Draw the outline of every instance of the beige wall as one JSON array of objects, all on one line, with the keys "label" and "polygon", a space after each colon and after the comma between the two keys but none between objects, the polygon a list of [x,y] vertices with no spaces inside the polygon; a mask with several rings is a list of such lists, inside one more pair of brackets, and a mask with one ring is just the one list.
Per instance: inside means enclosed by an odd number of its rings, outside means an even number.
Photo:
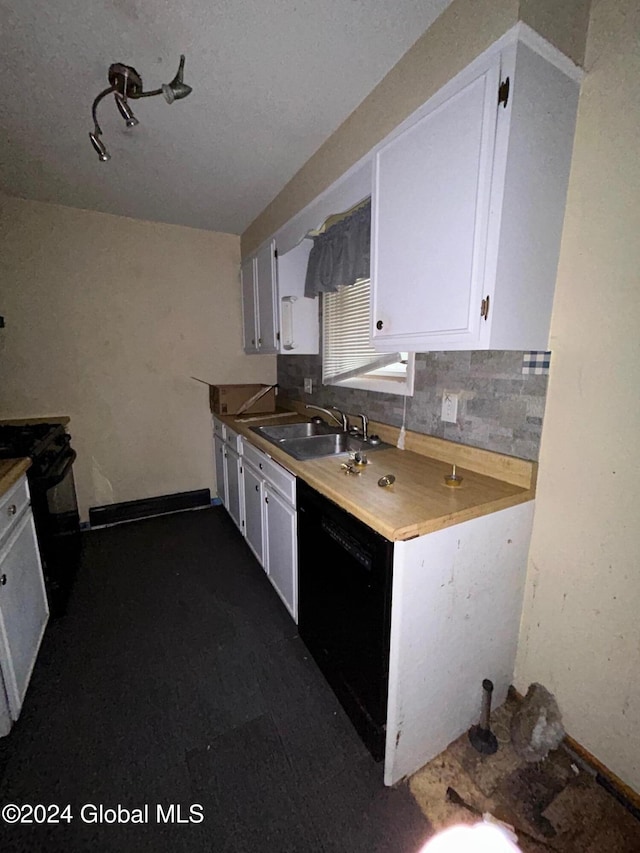
[{"label": "beige wall", "polygon": [[584,62],[587,31],[592,0],[533,0],[520,0],[519,18],[543,36],[577,64],[582,66]]},{"label": "beige wall", "polygon": [[555,691],[569,732],[628,784],[640,792],[640,464],[640,159],[637,152],[640,135],[640,7],[635,0],[598,0],[592,14],[586,60],[587,75],[582,88],[552,327],[552,364],[542,440],[538,495],[515,685],[522,691],[536,679]]},{"label": "beige wall", "polygon": [[242,235],[242,256],[246,256],[328,187],[404,120],[519,20],[523,20],[578,63],[582,60],[590,0],[536,0],[456,0],[451,4],[332,136],[328,139]]},{"label": "beige wall", "polygon": [[6,317],[6,328],[0,332],[0,417],[68,414],[77,456],[76,477],[83,518],[88,507],[205,487],[215,492],[211,427],[207,389],[189,378],[192,374],[218,383],[275,381],[275,357],[248,357],[242,351],[238,237],[162,224],[157,224],[0,196],[0,313]]},{"label": "beige wall", "polygon": [[329,186],[449,80],[518,21],[518,0],[455,0],[332,136],[326,141],[263,212],[242,235],[242,256],[246,256]]}]

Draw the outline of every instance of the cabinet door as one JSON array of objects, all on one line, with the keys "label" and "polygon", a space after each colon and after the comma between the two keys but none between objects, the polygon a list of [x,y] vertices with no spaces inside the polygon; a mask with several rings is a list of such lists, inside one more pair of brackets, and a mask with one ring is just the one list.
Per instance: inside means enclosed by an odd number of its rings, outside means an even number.
[{"label": "cabinet door", "polygon": [[240,458],[238,454],[225,444],[226,481],[228,501],[227,508],[229,513],[239,529],[243,532],[243,518],[244,514],[242,481],[240,475]]},{"label": "cabinet door", "polygon": [[243,459],[243,475],[245,502],[245,533],[248,544],[262,566],[266,569],[264,555],[263,488],[263,479],[260,473]]},{"label": "cabinet door", "polygon": [[243,327],[243,344],[245,353],[258,353],[258,336],[256,306],[255,257],[244,261],[241,267],[242,297]]},{"label": "cabinet door", "polygon": [[372,339],[377,349],[417,351],[442,348],[445,342],[469,346],[478,340],[484,282],[483,278],[498,100],[499,58],[493,58],[483,72],[444,100],[437,95],[430,111],[380,149],[375,158],[372,228]]},{"label": "cabinet door", "polygon": [[32,514],[29,510],[16,525],[2,550],[0,561],[0,662],[11,715],[14,720],[18,718],[48,618],[48,607]]},{"label": "cabinet door", "polygon": [[277,289],[275,257],[275,242],[271,241],[260,249],[256,256],[256,301],[258,321],[258,349],[261,354],[276,353],[277,349],[276,293]]},{"label": "cabinet door", "polygon": [[216,485],[217,495],[228,510],[228,502],[225,469],[224,442],[217,436],[214,437],[215,461]]},{"label": "cabinet door", "polygon": [[265,489],[267,566],[271,582],[295,621],[297,622],[297,560],[296,511],[266,484]]}]

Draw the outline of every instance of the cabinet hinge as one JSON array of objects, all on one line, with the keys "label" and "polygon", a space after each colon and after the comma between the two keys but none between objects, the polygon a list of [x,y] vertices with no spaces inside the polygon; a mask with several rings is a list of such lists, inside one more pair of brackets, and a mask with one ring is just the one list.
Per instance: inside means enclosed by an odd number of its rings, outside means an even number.
[{"label": "cabinet hinge", "polygon": [[500,83],[498,93],[498,105],[502,104],[505,109],[508,103],[510,88],[510,80],[508,76],[505,80]]}]

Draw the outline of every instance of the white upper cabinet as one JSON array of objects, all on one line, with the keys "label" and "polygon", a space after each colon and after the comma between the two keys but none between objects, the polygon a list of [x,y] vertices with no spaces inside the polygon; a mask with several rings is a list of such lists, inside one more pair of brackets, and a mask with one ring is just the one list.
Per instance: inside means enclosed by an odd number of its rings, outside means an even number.
[{"label": "white upper cabinet", "polygon": [[255,284],[255,258],[253,257],[244,261],[241,266],[242,305],[243,313],[243,345],[246,353],[255,353],[259,352]]},{"label": "white upper cabinet", "polygon": [[304,285],[308,255],[312,245],[312,240],[305,240],[282,257],[278,257],[273,239],[261,246],[255,255],[245,260],[241,265],[244,349],[247,354],[270,354],[277,353],[306,354],[319,352],[319,333],[318,300],[304,298]]},{"label": "white upper cabinet", "polygon": [[445,87],[377,149],[374,156],[372,224],[372,342],[381,351],[412,351],[490,349],[548,350],[549,329],[570,164],[579,87],[577,74],[566,73],[560,55],[549,49],[553,62],[519,41],[483,55]]},{"label": "white upper cabinet", "polygon": [[262,246],[254,256],[245,260],[241,267],[244,347],[245,352],[252,353],[268,354],[277,352],[276,293],[275,249],[274,241],[270,241]]},{"label": "white upper cabinet", "polygon": [[277,353],[277,321],[276,304],[277,284],[275,246],[275,242],[271,241],[260,248],[256,256],[256,284],[256,302],[258,322],[258,348],[261,353]]}]

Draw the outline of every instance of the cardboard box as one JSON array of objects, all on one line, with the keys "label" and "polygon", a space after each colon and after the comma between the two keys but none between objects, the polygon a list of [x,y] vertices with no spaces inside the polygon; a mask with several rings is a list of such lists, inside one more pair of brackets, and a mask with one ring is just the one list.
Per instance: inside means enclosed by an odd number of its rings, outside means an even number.
[{"label": "cardboard box", "polygon": [[252,397],[265,389],[269,389],[247,408],[242,410],[243,414],[274,412],[276,407],[275,400],[275,388],[260,384],[239,384],[235,385],[209,385],[211,413],[227,415],[238,414],[246,402]]}]

